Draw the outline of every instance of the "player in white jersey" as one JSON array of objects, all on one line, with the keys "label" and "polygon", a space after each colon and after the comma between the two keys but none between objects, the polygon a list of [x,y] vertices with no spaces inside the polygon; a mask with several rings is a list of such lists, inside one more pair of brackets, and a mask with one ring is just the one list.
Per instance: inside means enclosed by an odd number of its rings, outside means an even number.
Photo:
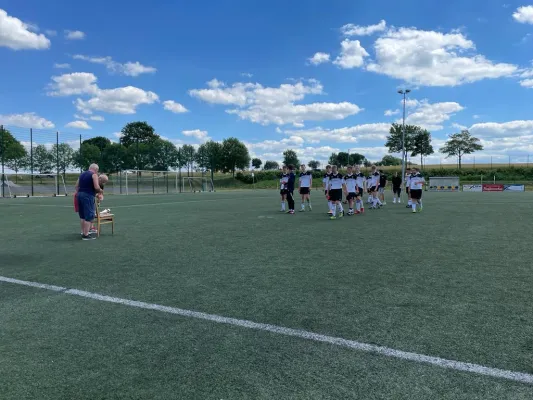
[{"label": "player in white jersey", "polygon": [[372,195],[371,191],[372,183],[372,179],[371,175],[368,175],[367,179],[366,177],[366,184],[367,190],[366,192],[368,195],[367,203],[370,204],[372,203]]},{"label": "player in white jersey", "polygon": [[410,183],[410,188],[412,204],[412,212],[415,213],[417,212],[417,205],[419,205],[419,211],[422,211],[423,208],[422,203],[422,199],[423,185],[425,184],[425,180],[423,176],[419,172],[418,168],[413,168],[413,172],[411,176]]},{"label": "player in white jersey", "polygon": [[330,178],[332,168],[331,165],[327,165],[325,174],[323,178],[323,183],[324,193],[328,202],[328,214],[331,215],[332,213],[332,203],[329,199],[328,195],[329,181],[329,176]]},{"label": "player in white jersey", "polygon": [[411,169],[407,169],[406,172],[405,181],[406,189],[406,193],[408,197],[408,203],[406,206],[406,208],[411,208],[412,206],[412,201],[410,193],[410,189],[411,173]]},{"label": "player in white jersey", "polygon": [[353,166],[347,166],[347,175],[344,176],[344,189],[345,197],[349,205],[348,215],[354,215],[354,211],[353,206],[358,193],[357,181],[357,177],[353,173]]},{"label": "player in white jersey", "polygon": [[287,166],[283,166],[282,173],[280,179],[280,184],[281,206],[281,212],[285,212],[286,210],[286,203],[288,191],[287,188],[289,177]]},{"label": "player in white jersey", "polygon": [[339,210],[339,217],[342,217],[344,214],[344,210],[342,204],[342,194],[345,187],[343,178],[342,174],[338,173],[337,166],[333,164],[332,168],[332,172],[329,178],[328,187],[328,194],[329,198],[332,203],[332,214],[331,219],[336,219],[337,207]]},{"label": "player in white jersey", "polygon": [[377,170],[377,168],[374,164],[372,167],[371,179],[372,178],[371,184],[372,204],[371,209],[375,209],[380,208],[382,204],[378,196],[378,193],[380,181],[380,174]]},{"label": "player in white jersey", "polygon": [[362,199],[366,190],[367,185],[366,184],[366,179],[364,175],[360,170],[360,166],[355,166],[355,175],[357,183],[357,189],[358,189],[356,197],[356,209],[355,214],[364,213],[364,203]]},{"label": "player in white jersey", "polygon": [[301,196],[301,212],[305,211],[305,203],[307,203],[310,212],[312,210],[312,206],[310,202],[310,193],[312,185],[312,171],[306,171],[306,167],[304,163],[300,167],[301,172],[299,178],[299,192]]}]

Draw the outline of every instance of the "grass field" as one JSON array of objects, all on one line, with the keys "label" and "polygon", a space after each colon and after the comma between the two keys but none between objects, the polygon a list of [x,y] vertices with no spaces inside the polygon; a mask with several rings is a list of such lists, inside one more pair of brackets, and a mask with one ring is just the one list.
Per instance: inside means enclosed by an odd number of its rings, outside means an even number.
[{"label": "grass field", "polygon": [[[108,196],[103,205],[112,209],[118,221],[114,237],[105,226],[99,240],[82,242],[71,198],[0,199],[0,214],[2,218],[0,276],[62,287],[56,290],[0,281],[0,399],[283,399],[533,399],[533,269],[529,255],[532,193],[424,193],[424,212],[416,214],[390,202],[382,209],[330,222],[322,196],[313,191],[314,211],[289,215],[279,213],[278,193],[269,190],[241,191],[155,196]],[[401,357],[402,352],[386,356],[367,349],[321,342],[311,332],[397,350],[527,374],[531,384],[479,374],[479,368],[466,372]],[[276,329],[221,319],[224,317],[275,325]],[[305,330],[306,339],[290,333],[287,328]],[[186,310],[213,314],[207,320]],[[119,299],[146,302],[148,306]],[[70,288],[91,292],[83,295]]]}]

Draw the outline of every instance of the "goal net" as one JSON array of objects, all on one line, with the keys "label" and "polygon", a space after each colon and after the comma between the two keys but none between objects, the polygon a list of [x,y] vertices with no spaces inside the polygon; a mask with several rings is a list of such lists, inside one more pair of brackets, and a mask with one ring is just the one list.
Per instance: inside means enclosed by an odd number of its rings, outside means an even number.
[{"label": "goal net", "polygon": [[213,182],[211,178],[205,177],[182,177],[182,192],[214,192],[214,186]]},{"label": "goal net", "polygon": [[130,194],[154,194],[175,193],[179,192],[179,188],[178,173],[174,171],[161,171],[139,170],[127,170],[113,176],[112,183],[112,187],[113,193]]},{"label": "goal net", "polygon": [[4,197],[29,197],[33,196],[37,197],[56,196],[66,196],[68,193],[63,175],[47,174],[5,174],[3,180],[1,188]]},{"label": "goal net", "polygon": [[459,177],[429,177],[429,186],[428,191],[448,192],[459,192]]}]

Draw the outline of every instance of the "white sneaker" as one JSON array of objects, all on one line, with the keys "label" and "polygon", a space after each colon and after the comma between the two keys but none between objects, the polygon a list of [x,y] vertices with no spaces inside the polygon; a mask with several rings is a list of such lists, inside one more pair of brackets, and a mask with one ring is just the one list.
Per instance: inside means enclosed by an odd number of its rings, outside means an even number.
[{"label": "white sneaker", "polygon": [[400,198],[398,201],[398,204],[402,203],[401,202]]}]

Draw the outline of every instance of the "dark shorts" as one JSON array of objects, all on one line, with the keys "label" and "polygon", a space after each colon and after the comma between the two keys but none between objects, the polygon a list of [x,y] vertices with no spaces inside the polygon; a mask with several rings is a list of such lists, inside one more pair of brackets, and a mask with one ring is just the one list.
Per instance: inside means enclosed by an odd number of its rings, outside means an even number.
[{"label": "dark shorts", "polygon": [[287,195],[288,191],[289,190],[283,189],[281,190],[280,191],[280,195],[284,196]]},{"label": "dark shorts", "polygon": [[373,192],[377,192],[379,188],[379,186],[372,186],[370,189],[371,194]]},{"label": "dark shorts", "polygon": [[401,187],[393,187],[393,192],[394,194],[398,194],[398,196],[401,192]]},{"label": "dark shorts", "polygon": [[364,195],[364,191],[362,187],[359,187],[356,192],[356,196],[359,197],[363,196]]},{"label": "dark shorts", "polygon": [[95,216],[95,196],[91,194],[83,192],[78,192],[77,196],[78,204],[78,211],[80,219],[90,222],[94,220]]},{"label": "dark shorts", "polygon": [[310,194],[310,188],[308,187],[300,187],[299,192],[301,195],[305,195]]},{"label": "dark shorts", "polygon": [[410,189],[411,198],[417,200],[421,199],[422,197],[422,189],[412,189],[411,191]]},{"label": "dark shorts", "polygon": [[330,197],[330,201],[341,201],[342,199],[342,189],[331,189],[329,192]]},{"label": "dark shorts", "polygon": [[357,193],[355,192],[349,192],[347,196],[346,195],[346,200],[351,201],[349,200],[353,200],[357,197]]}]

